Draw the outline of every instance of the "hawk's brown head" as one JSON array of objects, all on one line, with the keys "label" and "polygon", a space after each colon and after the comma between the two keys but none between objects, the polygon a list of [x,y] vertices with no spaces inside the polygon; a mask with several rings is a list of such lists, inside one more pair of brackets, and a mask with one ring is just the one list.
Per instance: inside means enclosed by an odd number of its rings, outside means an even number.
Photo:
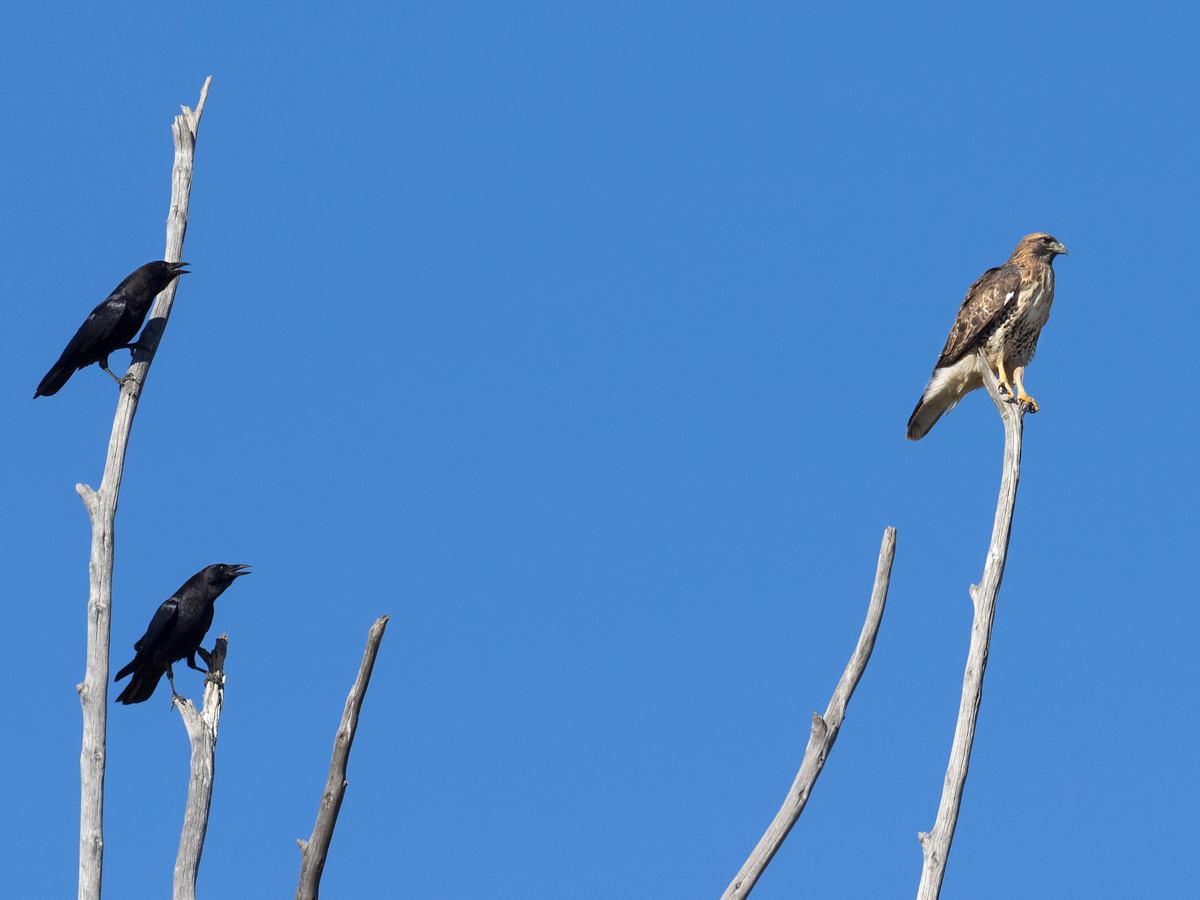
[{"label": "hawk's brown head", "polygon": [[1044,233],[1033,233],[1024,237],[1013,251],[1011,258],[1014,262],[1026,260],[1031,261],[1035,260],[1047,263],[1051,263],[1056,255],[1067,255],[1067,248],[1059,241],[1051,235]]}]

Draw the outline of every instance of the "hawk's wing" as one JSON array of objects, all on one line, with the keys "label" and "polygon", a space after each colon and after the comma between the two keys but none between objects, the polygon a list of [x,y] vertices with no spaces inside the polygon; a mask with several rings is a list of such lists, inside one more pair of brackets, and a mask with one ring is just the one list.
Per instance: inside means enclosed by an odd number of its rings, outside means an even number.
[{"label": "hawk's wing", "polygon": [[962,358],[974,345],[978,337],[1008,303],[1015,302],[1021,287],[1021,270],[1019,265],[1008,263],[1002,266],[987,270],[969,289],[957,315],[935,369],[950,365]]}]

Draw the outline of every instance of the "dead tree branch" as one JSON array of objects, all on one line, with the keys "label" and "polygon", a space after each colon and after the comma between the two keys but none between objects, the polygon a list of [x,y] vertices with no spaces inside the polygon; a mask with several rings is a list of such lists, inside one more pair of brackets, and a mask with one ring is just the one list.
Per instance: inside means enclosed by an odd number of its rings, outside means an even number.
[{"label": "dead tree branch", "polygon": [[1005,436],[1001,483],[991,539],[980,584],[970,586],[974,615],[959,711],[940,803],[932,831],[918,834],[924,859],[917,900],[938,900],[955,829],[970,759],[989,651],[996,601],[1004,572],[1020,473],[1021,449],[1024,407],[1000,395],[998,381],[981,355],[977,360],[987,389],[1003,421]]},{"label": "dead tree branch", "polygon": [[811,733],[800,768],[783,804],[741,869],[722,895],[722,900],[740,900],[748,896],[802,813],[815,783],[836,740],[850,699],[869,661],[884,612],[895,549],[896,529],[888,526],[884,531],[873,588],[865,621],[856,646],[823,716],[813,713]]},{"label": "dead tree branch", "polygon": [[190,700],[178,696],[172,701],[180,714],[187,732],[191,749],[189,785],[184,819],[174,872],[173,900],[196,900],[195,886],[208,823],[215,769],[215,751],[219,722],[223,704],[224,680],[224,666],[227,650],[228,634],[222,634],[217,640],[211,654],[210,673],[206,680],[201,712],[197,711]]},{"label": "dead tree branch", "polygon": [[[87,655],[84,681],[76,686],[83,712],[83,736],[80,762],[81,774],[80,831],[78,898],[82,900],[100,900],[103,862],[103,800],[106,753],[106,722],[114,550],[114,526],[127,446],[142,387],[170,313],[178,281],[174,280],[158,297],[140,341],[142,348],[134,356],[119,396],[99,490],[77,483],[76,489],[87,509],[92,525],[87,616]],[[175,152],[170,210],[167,221],[166,261],[180,261],[186,231],[195,141],[211,77],[205,81],[195,112],[185,106],[173,125]]]},{"label": "dead tree branch", "polygon": [[358,674],[347,698],[342,718],[335,739],[330,767],[313,831],[307,841],[296,839],[302,853],[301,871],[295,900],[318,900],[319,885],[334,829],[347,786],[346,770],[360,712],[378,651],[389,617],[384,614],[370,628],[364,654]]}]

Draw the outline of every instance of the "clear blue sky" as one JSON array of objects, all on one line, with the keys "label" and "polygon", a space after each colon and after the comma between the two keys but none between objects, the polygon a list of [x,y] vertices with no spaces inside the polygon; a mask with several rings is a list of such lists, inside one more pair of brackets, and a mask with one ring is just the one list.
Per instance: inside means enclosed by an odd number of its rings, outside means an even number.
[{"label": "clear blue sky", "polygon": [[[945,890],[947,898],[1195,897],[1196,719],[1196,415],[1197,14],[1192,7],[728,4],[516,4],[12,7],[0,42],[6,140],[0,143],[0,275],[8,302],[4,547],[9,704],[0,761],[9,776],[0,844],[6,898],[62,897],[74,892],[88,526],[73,484],[98,482],[116,391],[96,368],[77,374],[59,396],[31,401],[32,390],[88,310],[131,269],[162,254],[174,112],[215,75],[199,143],[185,279],[136,422],[118,520],[112,660],[122,665],[156,606],[201,565],[224,560],[256,567],[219,601],[214,631],[232,635],[214,804],[199,886],[208,897],[288,896],[315,813],[334,730],[372,619],[392,614],[351,762],[350,786],[323,883],[328,898],[716,898],[775,812],[861,625],[882,527],[900,529],[892,592],[877,649],[813,800],[755,896],[911,897],[922,862],[915,834],[933,823],[959,695],[970,617],[967,584],[980,575],[999,474],[1001,427],[986,397],[974,394],[918,445],[903,430],[966,287],[1028,231],[1048,230],[1065,242],[1055,309],[1026,382],[1043,411],[1027,420],[1025,466],[976,747]],[[185,793],[185,733],[163,690],[144,706],[110,710],[105,883],[113,899],[167,894]],[[196,697],[201,677],[184,672],[178,685]]]}]

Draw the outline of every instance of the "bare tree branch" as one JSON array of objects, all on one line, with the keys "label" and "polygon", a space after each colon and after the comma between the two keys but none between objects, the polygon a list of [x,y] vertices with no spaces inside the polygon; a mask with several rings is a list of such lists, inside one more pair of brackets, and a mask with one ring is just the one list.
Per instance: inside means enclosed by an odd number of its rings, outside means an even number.
[{"label": "bare tree branch", "polygon": [[[103,860],[103,800],[106,753],[106,722],[114,548],[114,526],[127,446],[140,394],[171,309],[178,282],[177,278],[160,294],[140,340],[143,349],[136,352],[120,392],[99,491],[83,483],[75,486],[87,509],[92,525],[87,616],[87,655],[84,681],[77,686],[83,713],[83,734],[81,756],[80,842],[78,900],[100,900]],[[166,261],[180,261],[186,228],[196,136],[211,77],[205,81],[195,112],[185,106],[173,122],[175,154],[170,211],[167,222]]]},{"label": "bare tree branch", "polygon": [[224,666],[227,650],[228,634],[222,634],[217,640],[211,654],[210,673],[206,679],[202,710],[197,712],[191,701],[178,696],[173,699],[187,732],[191,749],[189,786],[184,819],[174,872],[173,900],[196,900],[195,886],[208,823],[215,769],[215,751],[219,722],[223,704],[224,680]]},{"label": "bare tree branch", "polygon": [[370,628],[364,654],[357,677],[347,698],[342,718],[335,739],[331,762],[315,825],[308,841],[296,839],[302,853],[301,871],[295,900],[318,900],[319,885],[334,829],[348,782],[346,776],[347,765],[362,705],[378,651],[389,617],[384,614]]},{"label": "bare tree branch", "polygon": [[741,869],[722,895],[722,900],[740,900],[748,896],[805,808],[809,796],[839,733],[848,703],[869,661],[884,612],[895,549],[896,529],[888,526],[884,532],[868,611],[858,642],[823,716],[813,713],[811,733],[800,768],[782,806]]},{"label": "bare tree branch", "polygon": [[996,378],[983,357],[977,359],[985,385],[1003,421],[1005,438],[1001,483],[991,539],[980,584],[969,586],[974,612],[959,712],[941,798],[933,830],[918,835],[924,859],[917,900],[938,900],[955,829],[970,759],[989,651],[996,601],[1003,576],[1019,480],[1024,407],[1001,396]]}]

